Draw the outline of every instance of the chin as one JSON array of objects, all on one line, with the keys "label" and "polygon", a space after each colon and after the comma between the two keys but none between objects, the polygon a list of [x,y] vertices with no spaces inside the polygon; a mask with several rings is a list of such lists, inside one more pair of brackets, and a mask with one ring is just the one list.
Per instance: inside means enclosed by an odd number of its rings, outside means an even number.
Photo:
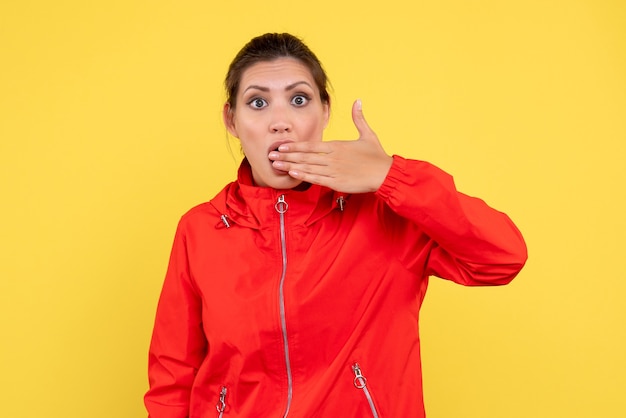
[{"label": "chin", "polygon": [[300,185],[302,181],[293,178],[287,175],[288,176],[282,176],[282,178],[273,178],[266,182],[267,186],[276,189],[283,190],[288,189],[292,189]]},{"label": "chin", "polygon": [[254,182],[259,186],[282,190],[293,189],[302,183],[302,181],[289,176],[287,172],[276,170],[270,167],[270,169],[257,171],[253,170],[252,174]]}]

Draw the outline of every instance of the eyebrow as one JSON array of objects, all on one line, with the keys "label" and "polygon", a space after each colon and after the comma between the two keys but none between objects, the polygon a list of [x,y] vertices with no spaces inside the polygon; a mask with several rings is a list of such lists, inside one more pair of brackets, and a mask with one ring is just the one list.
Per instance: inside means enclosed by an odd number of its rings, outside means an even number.
[{"label": "eyebrow", "polygon": [[[298,86],[303,84],[308,86],[311,88],[313,88],[308,82],[304,81],[299,81],[294,83],[293,83],[285,87],[285,91],[289,91],[294,89]],[[250,89],[254,89],[259,90],[264,92],[268,92],[271,90],[267,87],[266,87],[258,85],[250,85],[241,93],[243,94]]]}]

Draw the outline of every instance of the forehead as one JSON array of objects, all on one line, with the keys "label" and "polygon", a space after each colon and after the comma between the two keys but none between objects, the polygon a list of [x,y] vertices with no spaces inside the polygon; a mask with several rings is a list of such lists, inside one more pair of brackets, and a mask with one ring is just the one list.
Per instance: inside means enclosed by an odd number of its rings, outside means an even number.
[{"label": "forehead", "polygon": [[284,57],[269,61],[262,61],[255,64],[246,69],[242,74],[240,91],[244,91],[249,85],[254,85],[271,88],[279,88],[287,86],[300,81],[305,81],[314,88],[317,88],[314,79],[308,67],[296,59]]}]

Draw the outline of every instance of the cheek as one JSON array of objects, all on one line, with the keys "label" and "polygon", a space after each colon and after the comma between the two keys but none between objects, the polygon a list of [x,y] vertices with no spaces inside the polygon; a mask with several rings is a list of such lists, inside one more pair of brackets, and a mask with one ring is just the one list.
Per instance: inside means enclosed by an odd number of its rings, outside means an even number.
[{"label": "cheek", "polygon": [[244,154],[250,159],[254,159],[263,158],[265,150],[264,147],[263,135],[256,130],[248,125],[239,127],[239,141]]},{"label": "cheek", "polygon": [[256,138],[258,138],[261,134],[258,123],[249,119],[244,120],[246,121],[240,120],[237,124],[237,129],[239,134],[239,138],[242,142],[247,141],[252,141]]},{"label": "cheek", "polygon": [[316,135],[321,137],[322,134],[325,128],[325,124],[323,120],[320,120],[319,118],[315,118],[311,120],[304,126],[304,128],[309,135]]}]

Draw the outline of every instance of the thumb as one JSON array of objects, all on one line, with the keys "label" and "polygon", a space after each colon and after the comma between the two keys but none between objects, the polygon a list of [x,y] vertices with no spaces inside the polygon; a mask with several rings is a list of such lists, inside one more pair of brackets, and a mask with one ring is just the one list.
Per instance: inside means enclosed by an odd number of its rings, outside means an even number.
[{"label": "thumb", "polygon": [[363,114],[362,107],[362,103],[361,99],[357,99],[353,104],[352,109],[352,116],[353,122],[355,126],[359,133],[359,139],[367,139],[376,138],[376,134],[374,132],[367,123]]}]

